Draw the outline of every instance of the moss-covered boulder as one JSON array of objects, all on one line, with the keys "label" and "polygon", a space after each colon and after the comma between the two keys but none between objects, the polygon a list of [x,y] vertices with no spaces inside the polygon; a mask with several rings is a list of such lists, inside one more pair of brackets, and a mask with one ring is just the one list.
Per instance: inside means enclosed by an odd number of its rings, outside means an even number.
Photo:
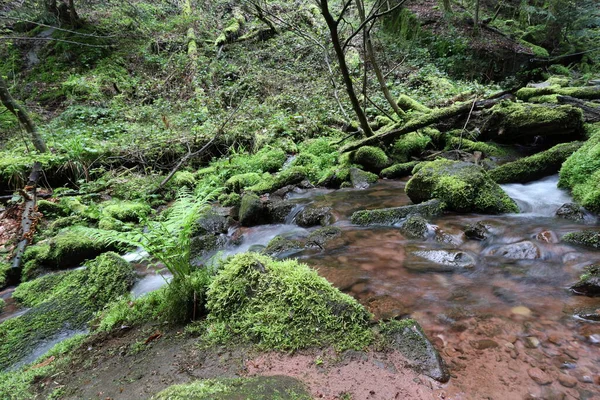
[{"label": "moss-covered boulder", "polygon": [[311,400],[312,398],[305,388],[302,382],[294,378],[286,376],[261,376],[257,377],[245,378],[213,379],[201,380],[186,384],[174,385],[162,391],[153,397],[152,400],[229,400],[238,399],[267,400]]},{"label": "moss-covered boulder", "polygon": [[516,161],[504,164],[488,172],[489,176],[496,182],[500,184],[513,182],[524,183],[536,180],[557,173],[565,160],[582,146],[583,142],[573,142],[571,143],[563,143],[531,156],[522,158]]},{"label": "moss-covered boulder", "polygon": [[51,270],[71,268],[80,265],[83,261],[94,258],[101,253],[106,251],[115,250],[115,246],[100,243],[76,232],[67,229],[62,231],[53,237],[28,247],[24,254],[23,278],[30,278],[38,274],[40,270],[47,269]]},{"label": "moss-covered boulder", "polygon": [[11,266],[8,262],[2,261],[0,261],[0,289],[4,288],[8,283],[8,275],[10,268],[11,270]]},{"label": "moss-covered boulder", "polygon": [[142,221],[151,211],[151,209],[149,205],[145,203],[129,201],[110,201],[112,202],[102,204],[102,216],[115,219],[124,222],[132,222],[137,223]]},{"label": "moss-covered boulder", "polygon": [[373,225],[394,225],[401,222],[410,215],[418,215],[427,218],[432,218],[441,215],[445,208],[445,204],[437,199],[433,199],[419,204],[397,207],[372,210],[362,210],[354,212],[351,217],[351,223],[364,226]]},{"label": "moss-covered boulder", "polygon": [[507,213],[515,213],[519,211],[516,204],[488,175],[481,167],[464,162],[440,159],[435,161],[419,164],[413,176],[407,184],[405,189],[407,194],[414,203],[420,203],[432,199],[438,199],[445,203],[448,210],[460,212],[474,212],[494,214]]},{"label": "moss-covered boulder", "polygon": [[393,144],[391,152],[393,159],[400,163],[405,163],[411,161],[411,157],[420,155],[432,142],[431,137],[419,132],[412,132],[403,136]]},{"label": "moss-covered boulder", "polygon": [[409,319],[393,321],[380,325],[381,332],[391,345],[391,347],[399,351],[409,362],[411,367],[415,369],[419,372],[432,378],[440,382],[447,382],[450,378],[450,374],[444,361],[433,345],[428,339],[420,326],[415,320]]},{"label": "moss-covered boulder", "polygon": [[314,346],[332,345],[339,349],[362,348],[372,340],[372,333],[369,327],[369,315],[361,305],[349,296],[342,293],[309,267],[294,260],[276,261],[267,256],[251,253],[244,253],[231,258],[222,268],[207,291],[207,308],[209,312],[206,322],[208,338],[222,343],[235,338],[254,344],[263,349],[293,350]]},{"label": "moss-covered boulder", "polygon": [[38,211],[44,215],[44,217],[52,217],[50,218],[65,217],[69,213],[68,209],[63,205],[59,203],[41,199],[37,201]]},{"label": "moss-covered boulder", "polygon": [[260,198],[256,194],[252,193],[247,193],[242,196],[241,203],[239,211],[239,219],[240,223],[244,226],[252,226],[267,222],[267,215],[264,208],[263,204]]},{"label": "moss-covered boulder", "polygon": [[26,358],[29,352],[44,341],[50,341],[63,330],[82,330],[90,319],[108,303],[127,293],[134,282],[135,275],[130,265],[115,253],[106,253],[87,263],[87,268],[45,276],[32,281],[21,284],[14,293],[15,298],[21,301],[24,306],[33,307],[28,312],[19,317],[8,320],[0,324],[0,371]]},{"label": "moss-covered boulder", "polygon": [[272,201],[267,204],[267,208],[269,216],[270,223],[282,223],[286,221],[286,219],[290,213],[297,205],[296,203],[285,200],[280,201]]},{"label": "moss-covered boulder", "polygon": [[410,175],[415,166],[420,162],[417,161],[395,164],[387,168],[383,169],[380,173],[381,177],[389,179],[397,179],[405,177]]},{"label": "moss-covered boulder", "polygon": [[328,226],[316,230],[310,233],[310,235],[306,238],[305,247],[309,248],[313,248],[324,249],[327,244],[332,240],[341,236],[342,232],[340,228],[332,226]]},{"label": "moss-covered boulder", "polygon": [[587,296],[594,297],[600,296],[600,265],[596,264],[597,265],[591,265],[586,267],[578,282],[571,286],[571,289],[574,293]]},{"label": "moss-covered boulder", "polygon": [[407,237],[415,239],[425,239],[428,235],[429,230],[427,221],[421,216],[417,215],[410,215],[399,227],[401,233]]},{"label": "moss-covered boulder", "polygon": [[350,181],[353,187],[357,189],[364,189],[368,188],[371,184],[376,183],[379,177],[375,174],[361,170],[357,168],[350,168]]},{"label": "moss-covered boulder", "polygon": [[562,237],[562,241],[566,243],[578,245],[591,248],[600,249],[600,231],[589,230],[585,231],[572,232],[567,234]]},{"label": "moss-covered boulder", "polygon": [[563,188],[570,189],[573,195],[574,199],[587,209],[595,213],[600,213],[600,123],[587,126],[587,130],[590,137],[583,145],[580,149],[573,153],[564,163],[559,173],[559,187]]},{"label": "moss-covered boulder", "polygon": [[586,216],[586,212],[584,208],[575,203],[565,203],[556,211],[555,215],[559,218],[580,222],[585,220]]},{"label": "moss-covered boulder", "polygon": [[288,238],[278,235],[270,241],[266,247],[263,251],[266,254],[273,257],[281,257],[288,256],[292,254],[300,251],[304,248],[304,244],[302,241]]},{"label": "moss-covered boulder", "polygon": [[390,164],[387,156],[383,150],[377,147],[371,146],[364,146],[357,150],[353,157],[353,162],[362,166],[365,170],[373,172],[378,172]]},{"label": "moss-covered boulder", "polygon": [[483,112],[482,116],[485,122],[481,130],[481,139],[487,140],[491,139],[500,142],[512,142],[520,138],[532,138],[539,135],[566,136],[576,139],[583,133],[583,112],[579,109],[568,105],[554,106],[542,104],[517,103],[508,101],[504,101]]},{"label": "moss-covered boulder", "polygon": [[259,174],[254,172],[248,173],[235,175],[228,179],[225,183],[225,188],[231,192],[240,193],[246,188],[257,184],[262,181],[262,176]]}]

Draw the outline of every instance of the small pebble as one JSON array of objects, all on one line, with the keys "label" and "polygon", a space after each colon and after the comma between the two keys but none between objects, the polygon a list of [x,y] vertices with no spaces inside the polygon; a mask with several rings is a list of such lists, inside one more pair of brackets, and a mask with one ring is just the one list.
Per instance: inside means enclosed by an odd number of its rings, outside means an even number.
[{"label": "small pebble", "polygon": [[551,384],[553,380],[550,375],[538,368],[529,368],[527,372],[531,379],[540,385],[546,385]]},{"label": "small pebble", "polygon": [[511,313],[517,315],[527,317],[531,316],[531,312],[532,313],[530,309],[524,306],[516,306],[511,309]]},{"label": "small pebble", "polygon": [[561,374],[558,379],[559,383],[563,386],[568,388],[572,388],[576,386],[577,384],[577,379],[574,377],[565,374]]}]

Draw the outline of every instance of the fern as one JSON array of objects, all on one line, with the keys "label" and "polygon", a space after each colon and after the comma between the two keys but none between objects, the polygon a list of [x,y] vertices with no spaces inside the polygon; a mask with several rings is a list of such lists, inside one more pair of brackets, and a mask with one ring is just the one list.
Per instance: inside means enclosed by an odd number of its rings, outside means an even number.
[{"label": "fern", "polygon": [[92,239],[108,245],[116,244],[140,247],[146,251],[153,258],[164,264],[174,278],[174,282],[185,280],[192,272],[190,263],[191,247],[191,236],[195,223],[200,216],[210,208],[209,202],[215,199],[221,190],[209,186],[198,191],[195,195],[187,188],[180,189],[176,200],[171,207],[167,210],[156,220],[144,219],[141,224],[145,227],[144,231],[119,232],[115,231],[81,227],[76,230]]}]

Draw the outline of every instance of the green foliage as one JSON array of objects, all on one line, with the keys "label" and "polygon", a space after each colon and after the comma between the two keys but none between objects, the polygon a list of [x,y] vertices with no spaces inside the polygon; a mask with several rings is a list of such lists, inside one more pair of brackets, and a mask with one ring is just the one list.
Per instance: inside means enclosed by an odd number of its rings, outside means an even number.
[{"label": "green foliage", "polygon": [[2,299],[0,299],[0,314],[1,314],[5,306],[5,301]]},{"label": "green foliage", "polygon": [[387,168],[386,168],[381,171],[381,177],[389,179],[397,179],[405,177],[411,174],[413,169],[418,163],[416,160],[411,162],[395,164]]},{"label": "green foliage", "polygon": [[113,218],[123,222],[136,222],[138,223],[142,221],[147,217],[151,210],[151,208],[146,204],[137,202],[125,201],[111,201],[109,202],[103,203],[101,207],[103,216]]},{"label": "green foliage", "polygon": [[293,350],[314,346],[334,345],[337,349],[361,348],[369,344],[372,338],[368,325],[369,315],[354,299],[340,292],[309,267],[292,260],[275,261],[266,256],[250,253],[235,256],[226,262],[210,286],[207,294],[209,315],[205,323],[207,336],[210,341],[221,342],[238,339],[252,343],[263,349]]},{"label": "green foliage", "polygon": [[391,151],[393,156],[398,162],[403,163],[409,162],[411,157],[419,155],[431,144],[432,140],[430,137],[418,132],[412,132],[403,136],[394,143]]},{"label": "green foliage", "polygon": [[369,146],[364,146],[359,149],[355,152],[353,159],[354,162],[361,165],[366,169],[370,171],[378,172],[389,164],[388,158],[384,151],[377,147]]},{"label": "green foliage", "polygon": [[11,266],[9,263],[2,260],[0,260],[0,288],[4,288],[5,287],[7,282],[6,278]]}]

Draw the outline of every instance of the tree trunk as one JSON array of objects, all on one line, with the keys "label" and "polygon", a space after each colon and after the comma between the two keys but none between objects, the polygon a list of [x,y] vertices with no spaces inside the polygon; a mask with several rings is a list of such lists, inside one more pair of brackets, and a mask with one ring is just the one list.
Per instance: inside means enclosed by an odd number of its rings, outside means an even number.
[{"label": "tree trunk", "polygon": [[69,0],[69,17],[71,26],[75,27],[77,26],[79,22],[79,18],[76,12],[76,10],[74,4],[74,0]]},{"label": "tree trunk", "polygon": [[452,12],[450,0],[443,0],[443,6],[444,10],[446,13],[450,13]]},{"label": "tree trunk", "polygon": [[480,4],[480,0],[476,0],[475,3],[474,22],[474,28],[475,32],[478,32],[479,30],[479,22]]},{"label": "tree trunk", "polygon": [[45,0],[45,7],[46,11],[52,15],[57,16],[58,16],[58,10],[56,2],[56,0]]},{"label": "tree trunk", "polygon": [[329,10],[328,0],[320,0],[319,4],[330,33],[334,49],[342,75],[344,83],[354,111],[359,121],[360,125],[366,136],[371,137],[373,133],[366,117],[361,107],[357,96],[356,95],[346,61],[339,35],[338,28],[338,24],[334,19]]},{"label": "tree trunk", "polygon": [[30,117],[23,106],[22,106],[15,101],[10,94],[5,80],[0,75],[0,101],[10,112],[16,116],[18,120],[25,128],[27,132],[31,137],[32,142],[37,151],[42,153],[47,151],[46,145],[39,133],[35,124]]},{"label": "tree trunk", "polygon": [[[386,99],[396,114],[401,118],[406,114],[401,110],[392,96],[386,84],[385,79],[376,59],[374,50],[370,35],[370,29],[365,26],[364,31],[367,56],[374,71],[381,89]],[[366,18],[363,0],[356,0],[358,10],[361,22],[362,24]]]}]

